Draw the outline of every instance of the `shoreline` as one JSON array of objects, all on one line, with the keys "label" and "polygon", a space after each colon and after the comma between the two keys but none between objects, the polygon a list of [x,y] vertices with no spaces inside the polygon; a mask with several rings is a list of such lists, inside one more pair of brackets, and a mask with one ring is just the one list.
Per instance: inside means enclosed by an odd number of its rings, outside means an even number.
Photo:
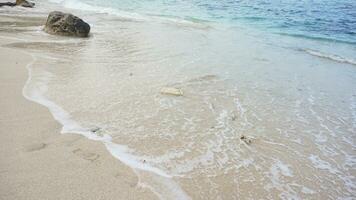
[{"label": "shoreline", "polygon": [[[31,62],[31,57],[17,50],[0,47],[0,58],[3,64],[1,68],[1,87],[0,92],[3,99],[0,105],[1,132],[0,137],[1,145],[0,170],[0,199],[76,199],[80,198],[91,199],[134,198],[140,199],[145,198],[156,199],[155,195],[147,189],[138,186],[139,181],[134,171],[110,155],[103,144],[89,140],[80,135],[60,134],[60,126],[45,107],[25,99],[22,95],[22,90],[27,78],[27,71],[25,67]],[[0,39],[1,46],[10,42]]]},{"label": "shoreline", "polygon": [[[351,156],[353,146],[352,137],[354,114],[355,96],[352,91],[355,80],[349,57],[324,48],[325,44],[318,41],[299,44],[295,38],[286,39],[251,31],[234,29],[228,31],[215,26],[211,29],[152,21],[147,22],[125,21],[118,17],[79,11],[79,16],[93,24],[93,37],[84,40],[48,35],[41,30],[46,11],[36,12],[36,18],[25,12],[22,17],[0,16],[0,23],[4,25],[0,32],[0,60],[7,66],[1,67],[1,93],[5,98],[0,104],[0,117],[3,154],[0,161],[0,199],[132,199],[160,199],[253,198],[325,198],[348,197],[353,195],[353,173]],[[185,96],[177,98],[160,94],[161,87],[174,86],[184,91]],[[320,192],[324,188],[334,188],[336,184],[339,189]],[[341,156],[337,163],[332,158],[336,153]]]}]

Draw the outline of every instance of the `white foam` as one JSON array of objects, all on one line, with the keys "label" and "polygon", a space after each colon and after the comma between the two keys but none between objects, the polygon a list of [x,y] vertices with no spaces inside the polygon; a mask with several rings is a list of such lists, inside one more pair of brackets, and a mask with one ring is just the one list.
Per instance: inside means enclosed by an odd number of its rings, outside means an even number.
[{"label": "white foam", "polygon": [[[177,197],[174,199],[189,199],[189,197],[180,187],[177,183],[172,180],[172,175],[170,175],[166,172],[158,168],[152,166],[138,157],[133,155],[131,150],[126,146],[113,143],[112,139],[109,135],[105,134],[102,136],[96,134],[88,129],[83,127],[74,120],[72,119],[71,115],[58,105],[46,98],[43,94],[47,89],[46,84],[47,83],[46,79],[40,79],[44,82],[36,86],[43,89],[36,88],[32,90],[29,89],[29,86],[32,79],[32,69],[31,67],[37,60],[35,56],[31,55],[33,59],[26,67],[28,71],[29,76],[24,87],[22,91],[24,97],[29,100],[40,104],[48,108],[55,120],[59,122],[62,126],[61,133],[73,133],[82,135],[91,140],[99,141],[105,144],[106,148],[113,156],[132,168],[144,171],[150,172],[161,177],[164,177],[166,181],[162,185],[169,183],[170,191],[167,191],[174,193],[170,196]],[[166,182],[168,178],[170,181]]]},{"label": "white foam", "polygon": [[307,49],[304,50],[304,51],[311,55],[319,57],[342,63],[346,63],[354,65],[356,65],[356,60],[348,58],[345,58],[338,55],[328,54],[315,50]]},{"label": "white foam", "polygon": [[315,155],[310,155],[309,158],[309,160],[313,163],[314,167],[315,167],[322,170],[326,170],[333,174],[339,173],[339,170],[335,168],[332,167],[330,163],[319,158],[319,156]]},{"label": "white foam", "polygon": [[305,194],[315,194],[315,191],[311,189],[304,186],[303,185],[301,192]]},{"label": "white foam", "polygon": [[352,127],[354,131],[356,128],[356,96],[352,95],[350,99],[350,108],[352,119]]},{"label": "white foam", "polygon": [[136,13],[128,12],[123,11],[106,7],[97,6],[93,6],[82,2],[77,0],[49,0],[54,3],[61,4],[63,7],[73,9],[87,11],[103,14],[107,14],[114,15],[120,17],[133,19],[140,20],[144,20],[145,18],[141,15]]},{"label": "white foam", "polygon": [[139,21],[148,21],[155,20],[180,24],[188,25],[196,27],[199,27],[206,28],[210,26],[206,25],[205,25],[184,19],[178,18],[171,18],[159,16],[149,15],[142,14],[133,12],[129,12],[122,10],[105,7],[95,5],[90,5],[77,0],[50,0],[50,2],[56,3],[61,5],[66,8],[87,11],[102,14],[107,14],[123,18]]},{"label": "white foam", "polygon": [[279,175],[282,174],[284,176],[292,177],[293,175],[293,174],[288,165],[284,164],[282,161],[278,160],[272,165],[271,170],[271,172],[276,179],[279,179]]},{"label": "white foam", "polygon": [[293,177],[293,172],[290,168],[290,166],[284,163],[280,160],[274,160],[274,163],[271,165],[270,170],[269,176],[271,180],[271,184],[266,184],[265,189],[269,190],[273,188],[276,188],[282,192],[278,195],[280,199],[300,199],[297,192],[290,186],[292,185],[296,185],[298,184],[286,182],[284,178],[287,177]]},{"label": "white foam", "polygon": [[151,166],[138,157],[135,156],[129,153],[130,151],[127,146],[121,145],[116,144],[106,140],[105,145],[107,149],[113,156],[121,161],[126,164],[134,168],[139,169],[144,171],[148,171],[167,178],[171,178],[173,177],[162,170],[159,169]]}]

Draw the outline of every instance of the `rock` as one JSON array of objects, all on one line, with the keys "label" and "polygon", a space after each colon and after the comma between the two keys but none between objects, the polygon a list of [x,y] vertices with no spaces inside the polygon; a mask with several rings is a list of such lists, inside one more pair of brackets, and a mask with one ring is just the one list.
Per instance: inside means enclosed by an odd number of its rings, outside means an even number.
[{"label": "rock", "polygon": [[88,23],[85,22],[81,19],[71,14],[67,13],[63,13],[58,11],[50,12],[44,29],[44,31],[50,34],[66,36],[87,37],[88,37],[90,31],[90,27]]},{"label": "rock", "polygon": [[31,2],[29,2],[25,0],[16,0],[16,4],[17,6],[30,7],[30,8],[34,7],[35,4]]},{"label": "rock", "polygon": [[102,128],[95,126],[90,128],[89,127],[89,131],[94,134],[100,137],[101,137],[105,136],[103,134],[105,133],[102,132]]},{"label": "rock", "polygon": [[102,129],[99,127],[94,127],[89,130],[93,133],[96,133],[100,131]]},{"label": "rock", "polygon": [[248,145],[252,143],[251,139],[247,138],[247,137],[243,135],[239,138],[246,143],[247,145],[248,143]]},{"label": "rock", "polygon": [[12,6],[10,7],[16,6],[16,3],[8,2],[3,2],[5,3],[0,3],[0,7],[5,6]]},{"label": "rock", "polygon": [[170,87],[165,87],[163,88],[162,88],[160,92],[161,92],[161,94],[171,95],[178,96],[183,96],[183,91],[181,89]]},{"label": "rock", "polygon": [[17,6],[30,7],[30,8],[34,7],[35,4],[31,2],[29,2],[25,0],[16,0],[16,3],[9,2],[1,3],[0,2],[0,7],[5,6],[10,6],[12,7]]}]

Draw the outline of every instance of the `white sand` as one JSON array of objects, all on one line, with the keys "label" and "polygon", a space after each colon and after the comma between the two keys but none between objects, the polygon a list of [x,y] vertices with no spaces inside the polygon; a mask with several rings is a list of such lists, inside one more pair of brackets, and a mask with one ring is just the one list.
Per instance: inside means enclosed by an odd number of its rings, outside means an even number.
[{"label": "white sand", "polygon": [[[155,195],[147,189],[139,186],[137,176],[131,169],[112,157],[102,144],[88,140],[81,136],[68,134],[60,135],[60,126],[52,117],[46,108],[25,99],[22,94],[22,89],[27,79],[28,74],[25,66],[31,61],[31,57],[16,50],[5,48],[0,48],[0,168],[0,199],[24,199],[28,200],[51,199],[157,199]],[[11,41],[0,38],[0,46]]]}]

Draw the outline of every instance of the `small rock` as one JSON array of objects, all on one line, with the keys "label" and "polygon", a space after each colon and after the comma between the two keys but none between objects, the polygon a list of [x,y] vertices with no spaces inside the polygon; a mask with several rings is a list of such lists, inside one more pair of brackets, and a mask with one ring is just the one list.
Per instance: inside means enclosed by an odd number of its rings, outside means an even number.
[{"label": "small rock", "polygon": [[29,2],[25,0],[16,0],[16,5],[24,7],[29,7],[30,8],[34,7],[35,4],[31,2]]},{"label": "small rock", "polygon": [[63,13],[58,11],[54,11],[50,13],[49,14],[44,30],[46,32],[50,34],[66,36],[87,37],[88,37],[90,31],[90,27],[88,23],[85,22],[81,19],[76,16],[73,15],[68,13]]},{"label": "small rock", "polygon": [[16,6],[16,3],[8,2],[1,2],[0,5],[0,7],[5,6],[12,6],[10,7]]},{"label": "small rock", "polygon": [[247,145],[248,143],[248,145],[252,143],[251,139],[247,138],[247,137],[243,135],[239,138],[246,143]]},{"label": "small rock", "polygon": [[34,7],[35,4],[31,2],[29,2],[25,0],[16,0],[16,3],[10,2],[0,2],[0,7],[5,6],[10,6],[12,7],[17,6],[30,7],[30,8]]},{"label": "small rock", "polygon": [[179,96],[183,96],[183,91],[181,89],[170,87],[165,87],[163,88],[162,88],[160,92],[162,93],[160,94],[170,95]]},{"label": "small rock", "polygon": [[101,128],[99,127],[94,127],[89,130],[94,133],[95,133],[101,130]]}]

